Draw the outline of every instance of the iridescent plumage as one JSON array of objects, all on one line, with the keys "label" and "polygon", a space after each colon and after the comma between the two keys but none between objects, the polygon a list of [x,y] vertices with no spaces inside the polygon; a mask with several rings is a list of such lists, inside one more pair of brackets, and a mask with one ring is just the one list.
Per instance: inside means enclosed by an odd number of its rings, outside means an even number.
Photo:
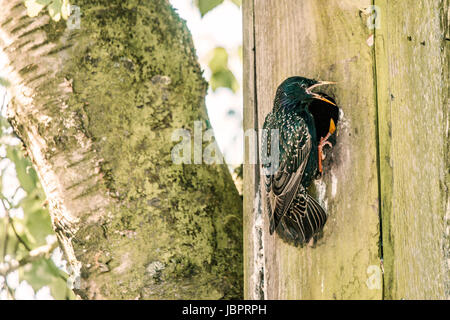
[{"label": "iridescent plumage", "polygon": [[[307,189],[318,172],[319,166],[319,154],[321,142],[327,133],[322,132],[324,127],[331,128],[331,123],[337,123],[338,117],[338,109],[328,96],[312,93],[309,89],[318,86],[320,82],[300,77],[292,77],[284,81],[277,89],[273,109],[266,117],[263,129],[268,130],[278,130],[279,143],[278,168],[273,168],[271,163],[263,163],[266,206],[270,223],[270,235],[275,231],[284,239],[295,244],[301,244],[307,242],[324,227],[327,217],[325,211],[313,197],[307,193]],[[271,149],[273,136],[269,133],[264,134],[262,144],[262,155],[274,154]],[[328,121],[328,127],[321,125],[323,121]]]}]

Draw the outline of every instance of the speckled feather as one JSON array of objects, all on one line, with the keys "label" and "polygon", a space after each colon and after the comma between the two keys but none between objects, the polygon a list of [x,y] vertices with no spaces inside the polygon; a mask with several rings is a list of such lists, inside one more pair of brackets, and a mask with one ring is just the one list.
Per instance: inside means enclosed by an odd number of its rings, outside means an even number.
[{"label": "speckled feather", "polygon": [[[318,164],[317,140],[313,117],[307,109],[312,100],[303,101],[296,98],[295,93],[291,91],[289,85],[305,78],[289,78],[279,86],[275,97],[273,110],[266,117],[263,128],[267,130],[279,129],[279,166],[273,175],[269,173],[271,163],[263,164],[267,211],[269,215],[270,227],[270,235],[275,231],[284,239],[299,244],[305,243],[323,228],[327,218],[326,213],[316,200],[308,194],[306,189],[310,184],[317,172]],[[271,154],[271,134],[263,134],[262,147],[262,155]]]}]

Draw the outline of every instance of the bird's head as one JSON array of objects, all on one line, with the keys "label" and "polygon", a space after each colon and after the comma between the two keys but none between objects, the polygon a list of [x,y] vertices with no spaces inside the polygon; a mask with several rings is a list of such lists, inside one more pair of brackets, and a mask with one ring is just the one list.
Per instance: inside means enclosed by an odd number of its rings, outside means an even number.
[{"label": "bird's head", "polygon": [[311,101],[315,99],[323,101],[336,106],[336,104],[319,94],[311,91],[314,89],[321,86],[329,84],[335,84],[335,82],[325,81],[317,81],[315,80],[297,76],[286,79],[281,85],[280,85],[278,89],[282,99],[288,99],[290,104],[297,104],[300,102],[307,102]]}]

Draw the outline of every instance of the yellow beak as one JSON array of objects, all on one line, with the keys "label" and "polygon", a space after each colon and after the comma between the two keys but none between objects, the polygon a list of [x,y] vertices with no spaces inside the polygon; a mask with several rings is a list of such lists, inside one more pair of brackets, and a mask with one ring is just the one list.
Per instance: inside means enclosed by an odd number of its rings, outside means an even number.
[{"label": "yellow beak", "polygon": [[325,98],[320,95],[315,93],[311,93],[312,96],[316,99],[318,99],[326,102],[335,106],[336,106],[336,104]]},{"label": "yellow beak", "polygon": [[321,100],[333,105],[336,106],[336,104],[327,99],[316,93],[310,92],[314,89],[320,86],[332,84],[336,84],[336,82],[326,81],[319,81],[319,82],[307,88],[306,91],[307,93],[312,95],[313,97],[313,98]]},{"label": "yellow beak", "polygon": [[311,92],[314,88],[325,85],[333,84],[337,84],[337,82],[327,81],[319,81],[319,82],[307,88],[306,92]]}]

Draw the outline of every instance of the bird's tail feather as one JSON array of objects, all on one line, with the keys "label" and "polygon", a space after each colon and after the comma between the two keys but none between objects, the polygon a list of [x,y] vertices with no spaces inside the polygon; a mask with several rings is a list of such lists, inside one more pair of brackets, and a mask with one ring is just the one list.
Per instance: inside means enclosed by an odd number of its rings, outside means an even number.
[{"label": "bird's tail feather", "polygon": [[299,190],[299,191],[286,214],[282,218],[276,230],[280,237],[289,242],[293,242],[296,244],[302,244],[306,243],[324,227],[327,217],[325,210],[320,205],[317,201],[304,190]]}]

